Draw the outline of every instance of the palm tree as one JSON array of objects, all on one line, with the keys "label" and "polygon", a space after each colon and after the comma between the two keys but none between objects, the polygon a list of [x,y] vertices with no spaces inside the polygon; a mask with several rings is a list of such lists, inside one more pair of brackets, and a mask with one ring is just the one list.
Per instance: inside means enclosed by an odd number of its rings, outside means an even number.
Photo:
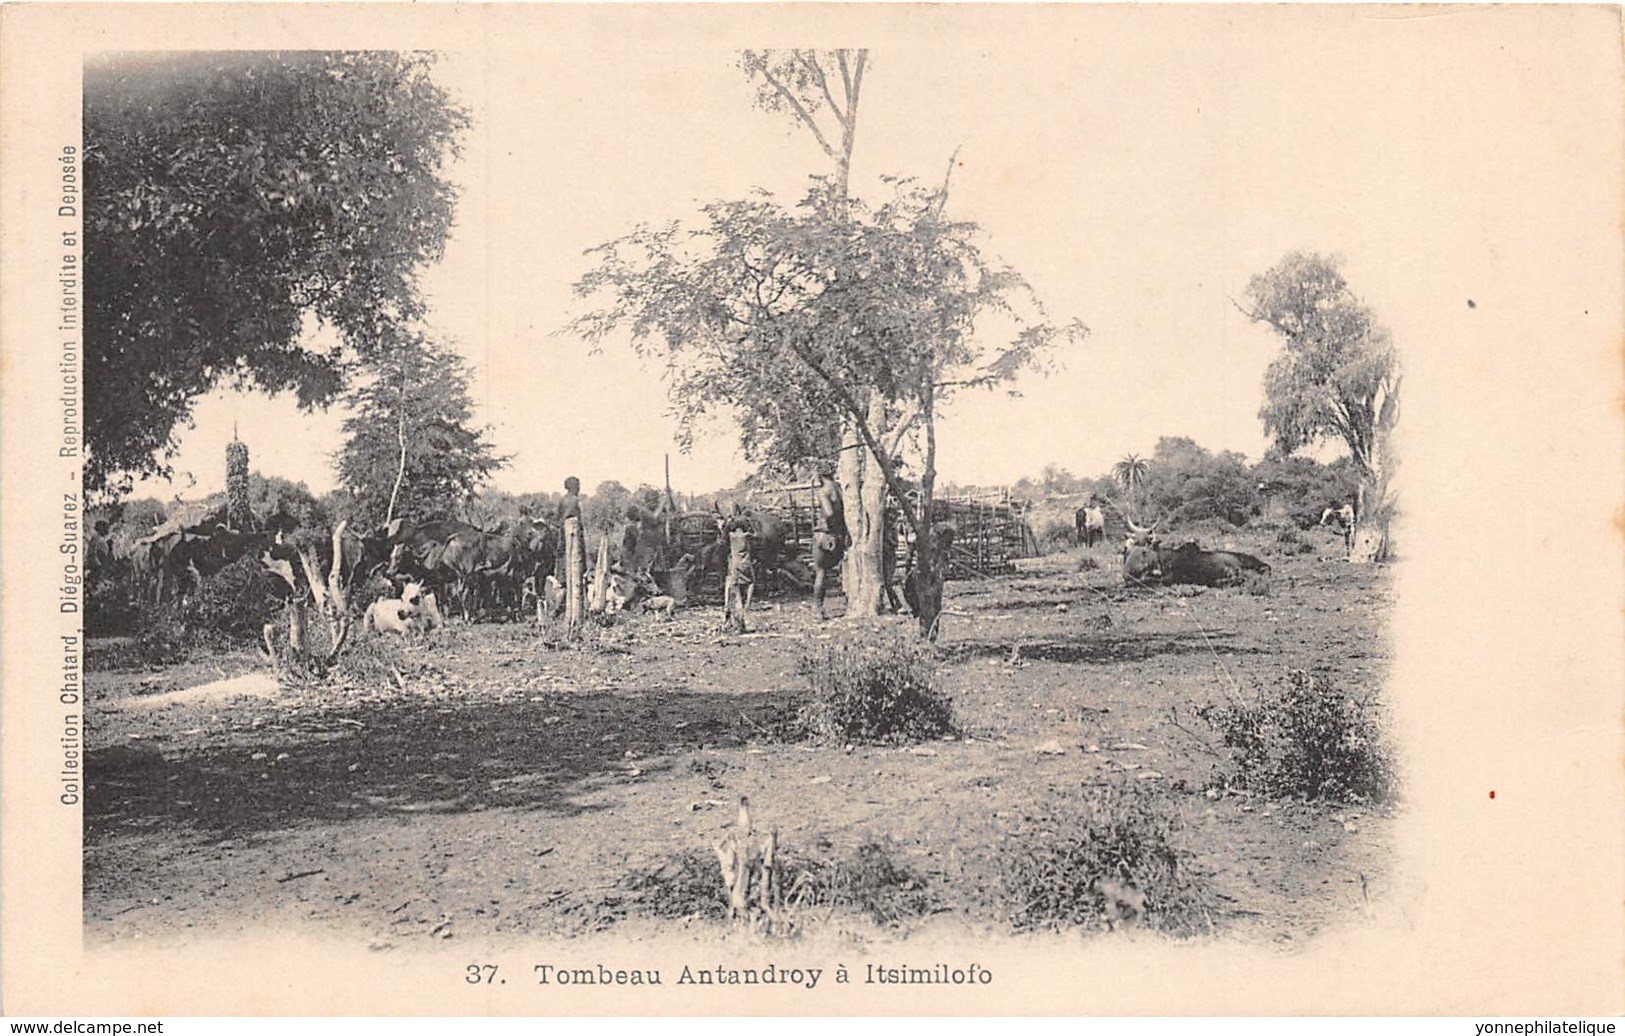
[{"label": "palm tree", "polygon": [[1113,466],[1113,476],[1129,494],[1130,510],[1134,510],[1135,499],[1138,489],[1142,487],[1149,469],[1149,462],[1133,453],[1129,453]]}]

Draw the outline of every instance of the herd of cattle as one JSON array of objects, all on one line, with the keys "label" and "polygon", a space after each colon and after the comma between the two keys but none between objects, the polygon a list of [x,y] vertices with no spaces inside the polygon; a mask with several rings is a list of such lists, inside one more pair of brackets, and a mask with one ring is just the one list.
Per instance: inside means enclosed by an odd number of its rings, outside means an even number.
[{"label": "herd of cattle", "polygon": [[[189,526],[162,528],[136,542],[117,560],[103,532],[89,553],[93,579],[121,566],[140,600],[158,605],[183,600],[227,567],[249,559],[267,574],[277,596],[288,601],[306,594],[316,573],[337,572],[343,585],[363,590],[366,629],[396,630],[405,615],[414,616],[414,628],[441,623],[443,611],[466,618],[556,615],[563,607],[563,534],[556,523],[527,515],[489,530],[456,519],[419,522],[397,519],[367,534],[358,534],[343,525],[331,536],[316,534],[281,516],[273,516],[262,530],[246,531],[230,528],[219,511]],[[694,515],[678,520],[709,525],[709,540],[689,554],[679,551],[672,523],[654,515],[629,522],[601,592],[594,582],[587,592],[610,613],[634,607],[669,614],[711,577],[719,588],[728,564],[729,541],[723,526],[748,525],[750,554],[758,572],[804,589],[812,580],[790,543],[790,530],[778,516],[764,512],[730,516]],[[390,602],[401,602],[391,617]]]},{"label": "herd of cattle", "polygon": [[[135,543],[122,561],[143,599],[157,604],[186,597],[211,576],[248,557],[267,573],[284,601],[306,595],[317,572],[334,571],[346,586],[364,589],[364,629],[406,633],[436,627],[447,610],[464,618],[557,615],[563,608],[562,532],[552,521],[526,516],[491,530],[456,520],[417,522],[398,519],[362,536],[342,525],[331,537],[312,536],[284,518],[273,517],[262,531],[233,530],[218,513],[192,526],[161,530]],[[629,523],[604,587],[588,590],[608,613],[636,608],[670,615],[713,576],[719,589],[728,566],[729,529],[748,528],[750,557],[760,577],[776,576],[791,587],[807,588],[811,575],[793,547],[785,523],[769,512],[714,516],[714,535],[695,551],[682,553],[671,520],[651,515]],[[1167,546],[1155,531],[1131,523],[1119,555],[1124,585],[1191,584],[1226,587],[1269,576],[1271,566],[1251,554],[1205,549],[1193,542]],[[1076,513],[1080,540],[1091,549],[1104,539],[1104,515],[1094,502]],[[1352,515],[1329,510],[1323,521],[1352,527]],[[104,541],[89,560],[114,564]],[[677,521],[710,521],[713,516],[681,516]]]}]

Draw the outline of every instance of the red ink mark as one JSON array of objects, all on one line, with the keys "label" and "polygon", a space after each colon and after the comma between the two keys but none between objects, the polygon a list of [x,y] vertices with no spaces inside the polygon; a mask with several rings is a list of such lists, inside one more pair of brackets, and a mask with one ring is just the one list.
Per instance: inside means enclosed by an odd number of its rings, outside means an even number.
[{"label": "red ink mark", "polygon": [[1492,801],[1496,798],[1496,794],[1494,790],[1489,791],[1489,797]]}]

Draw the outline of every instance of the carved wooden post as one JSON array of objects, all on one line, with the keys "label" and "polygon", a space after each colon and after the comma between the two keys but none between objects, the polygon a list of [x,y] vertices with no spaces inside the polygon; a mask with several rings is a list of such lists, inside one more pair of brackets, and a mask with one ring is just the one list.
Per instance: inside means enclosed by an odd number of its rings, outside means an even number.
[{"label": "carved wooden post", "polygon": [[600,547],[595,564],[591,598],[588,609],[595,614],[602,614],[607,608],[607,586],[609,574],[609,546],[607,534],[601,536]]},{"label": "carved wooden post", "polygon": [[565,520],[565,551],[566,601],[565,608],[567,632],[570,637],[579,636],[585,612],[585,590],[583,579],[585,565],[579,518],[572,517]]}]

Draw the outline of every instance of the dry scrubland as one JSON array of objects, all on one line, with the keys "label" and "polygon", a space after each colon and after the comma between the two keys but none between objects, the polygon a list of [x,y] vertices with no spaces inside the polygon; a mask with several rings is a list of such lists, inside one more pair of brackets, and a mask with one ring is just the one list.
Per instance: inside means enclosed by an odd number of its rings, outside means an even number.
[{"label": "dry scrubland", "polygon": [[[85,921],[92,942],[169,939],[281,929],[337,931],[383,950],[436,941],[650,931],[709,938],[728,924],[711,846],[726,833],[744,794],[760,827],[778,827],[790,894],[773,932],[899,936],[947,924],[985,933],[1146,923],[1177,937],[1233,937],[1295,946],[1324,928],[1355,923],[1391,889],[1391,806],[1375,801],[1391,775],[1372,762],[1387,660],[1390,572],[1341,562],[1335,536],[1252,532],[1202,540],[1258,553],[1276,567],[1268,591],[1122,588],[1110,549],[1054,553],[996,581],[950,583],[941,645],[920,664],[951,704],[955,734],[889,745],[810,736],[795,717],[830,720],[830,701],[809,711],[809,673],[853,638],[888,652],[904,621],[814,623],[805,600],[758,601],[750,635],[722,637],[718,608],[681,611],[675,621],[632,617],[574,647],[533,626],[488,624],[448,629],[430,646],[358,645],[340,677],[322,686],[274,687],[251,650],[209,652],[164,667],[143,667],[131,643],[91,643],[90,788],[85,817]],[[1336,728],[1342,695],[1365,702],[1373,727]],[[1287,701],[1284,712],[1257,712],[1261,697]]]}]

